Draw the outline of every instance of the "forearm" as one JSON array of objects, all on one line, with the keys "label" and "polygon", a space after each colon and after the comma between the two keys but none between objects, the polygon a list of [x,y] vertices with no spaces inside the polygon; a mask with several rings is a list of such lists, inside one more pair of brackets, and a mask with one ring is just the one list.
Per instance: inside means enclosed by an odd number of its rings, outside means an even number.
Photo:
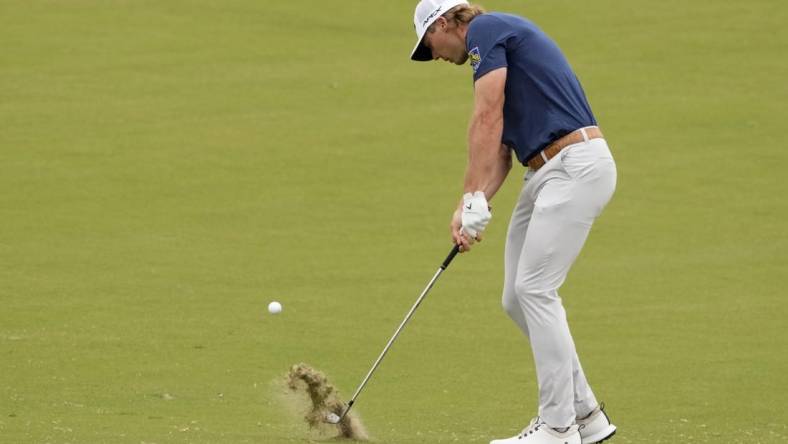
[{"label": "forearm", "polygon": [[507,71],[505,66],[486,73],[474,82],[474,109],[468,131],[468,161],[464,183],[464,195],[455,211],[450,225],[454,242],[459,245],[462,251],[467,251],[474,240],[481,240],[481,236],[490,220],[489,202],[501,186],[511,167],[511,157],[510,150],[502,144],[504,96]]},{"label": "forearm", "polygon": [[464,192],[483,191],[489,202],[501,186],[510,171],[512,162],[510,149],[501,143],[501,138],[503,127],[503,116],[499,113],[475,113],[469,126],[468,163],[465,176],[464,187]]}]

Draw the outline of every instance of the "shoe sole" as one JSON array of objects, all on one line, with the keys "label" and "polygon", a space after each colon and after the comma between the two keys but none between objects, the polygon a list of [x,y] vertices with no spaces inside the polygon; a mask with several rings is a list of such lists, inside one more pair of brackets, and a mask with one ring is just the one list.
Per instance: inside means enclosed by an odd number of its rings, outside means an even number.
[{"label": "shoe sole", "polygon": [[605,431],[592,436],[581,440],[581,444],[596,444],[601,443],[612,438],[615,435],[617,428],[611,424]]}]

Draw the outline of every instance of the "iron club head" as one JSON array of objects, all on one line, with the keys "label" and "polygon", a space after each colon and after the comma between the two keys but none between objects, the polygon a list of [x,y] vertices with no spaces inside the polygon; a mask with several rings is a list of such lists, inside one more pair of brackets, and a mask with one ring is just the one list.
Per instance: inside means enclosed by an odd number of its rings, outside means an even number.
[{"label": "iron club head", "polygon": [[327,422],[331,424],[338,424],[342,418],[333,412],[326,415],[326,422]]}]

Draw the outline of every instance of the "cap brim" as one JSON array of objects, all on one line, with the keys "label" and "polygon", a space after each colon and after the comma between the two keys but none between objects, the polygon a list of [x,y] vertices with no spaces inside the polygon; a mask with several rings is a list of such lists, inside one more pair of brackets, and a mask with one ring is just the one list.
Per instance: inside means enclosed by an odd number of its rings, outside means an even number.
[{"label": "cap brim", "polygon": [[432,53],[430,49],[423,44],[423,37],[417,43],[412,52],[411,56],[411,60],[416,61],[429,61],[433,60]]},{"label": "cap brim", "polygon": [[[423,27],[417,27],[417,33],[418,41],[411,54],[411,60],[418,61],[429,61],[433,60],[432,51],[423,44],[424,34],[435,21],[452,8],[459,5],[467,5],[469,4],[467,0],[444,0],[437,9],[431,15],[427,17],[428,21],[424,22]],[[418,35],[418,29],[422,29],[422,34]]]}]

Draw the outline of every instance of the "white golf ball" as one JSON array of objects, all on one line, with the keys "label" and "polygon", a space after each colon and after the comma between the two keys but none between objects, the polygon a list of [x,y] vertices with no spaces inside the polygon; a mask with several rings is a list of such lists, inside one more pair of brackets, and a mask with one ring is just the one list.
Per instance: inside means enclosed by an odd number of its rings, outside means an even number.
[{"label": "white golf ball", "polygon": [[269,313],[273,314],[277,314],[281,312],[282,310],[282,306],[279,302],[275,301],[273,301],[268,305],[268,309]]}]

